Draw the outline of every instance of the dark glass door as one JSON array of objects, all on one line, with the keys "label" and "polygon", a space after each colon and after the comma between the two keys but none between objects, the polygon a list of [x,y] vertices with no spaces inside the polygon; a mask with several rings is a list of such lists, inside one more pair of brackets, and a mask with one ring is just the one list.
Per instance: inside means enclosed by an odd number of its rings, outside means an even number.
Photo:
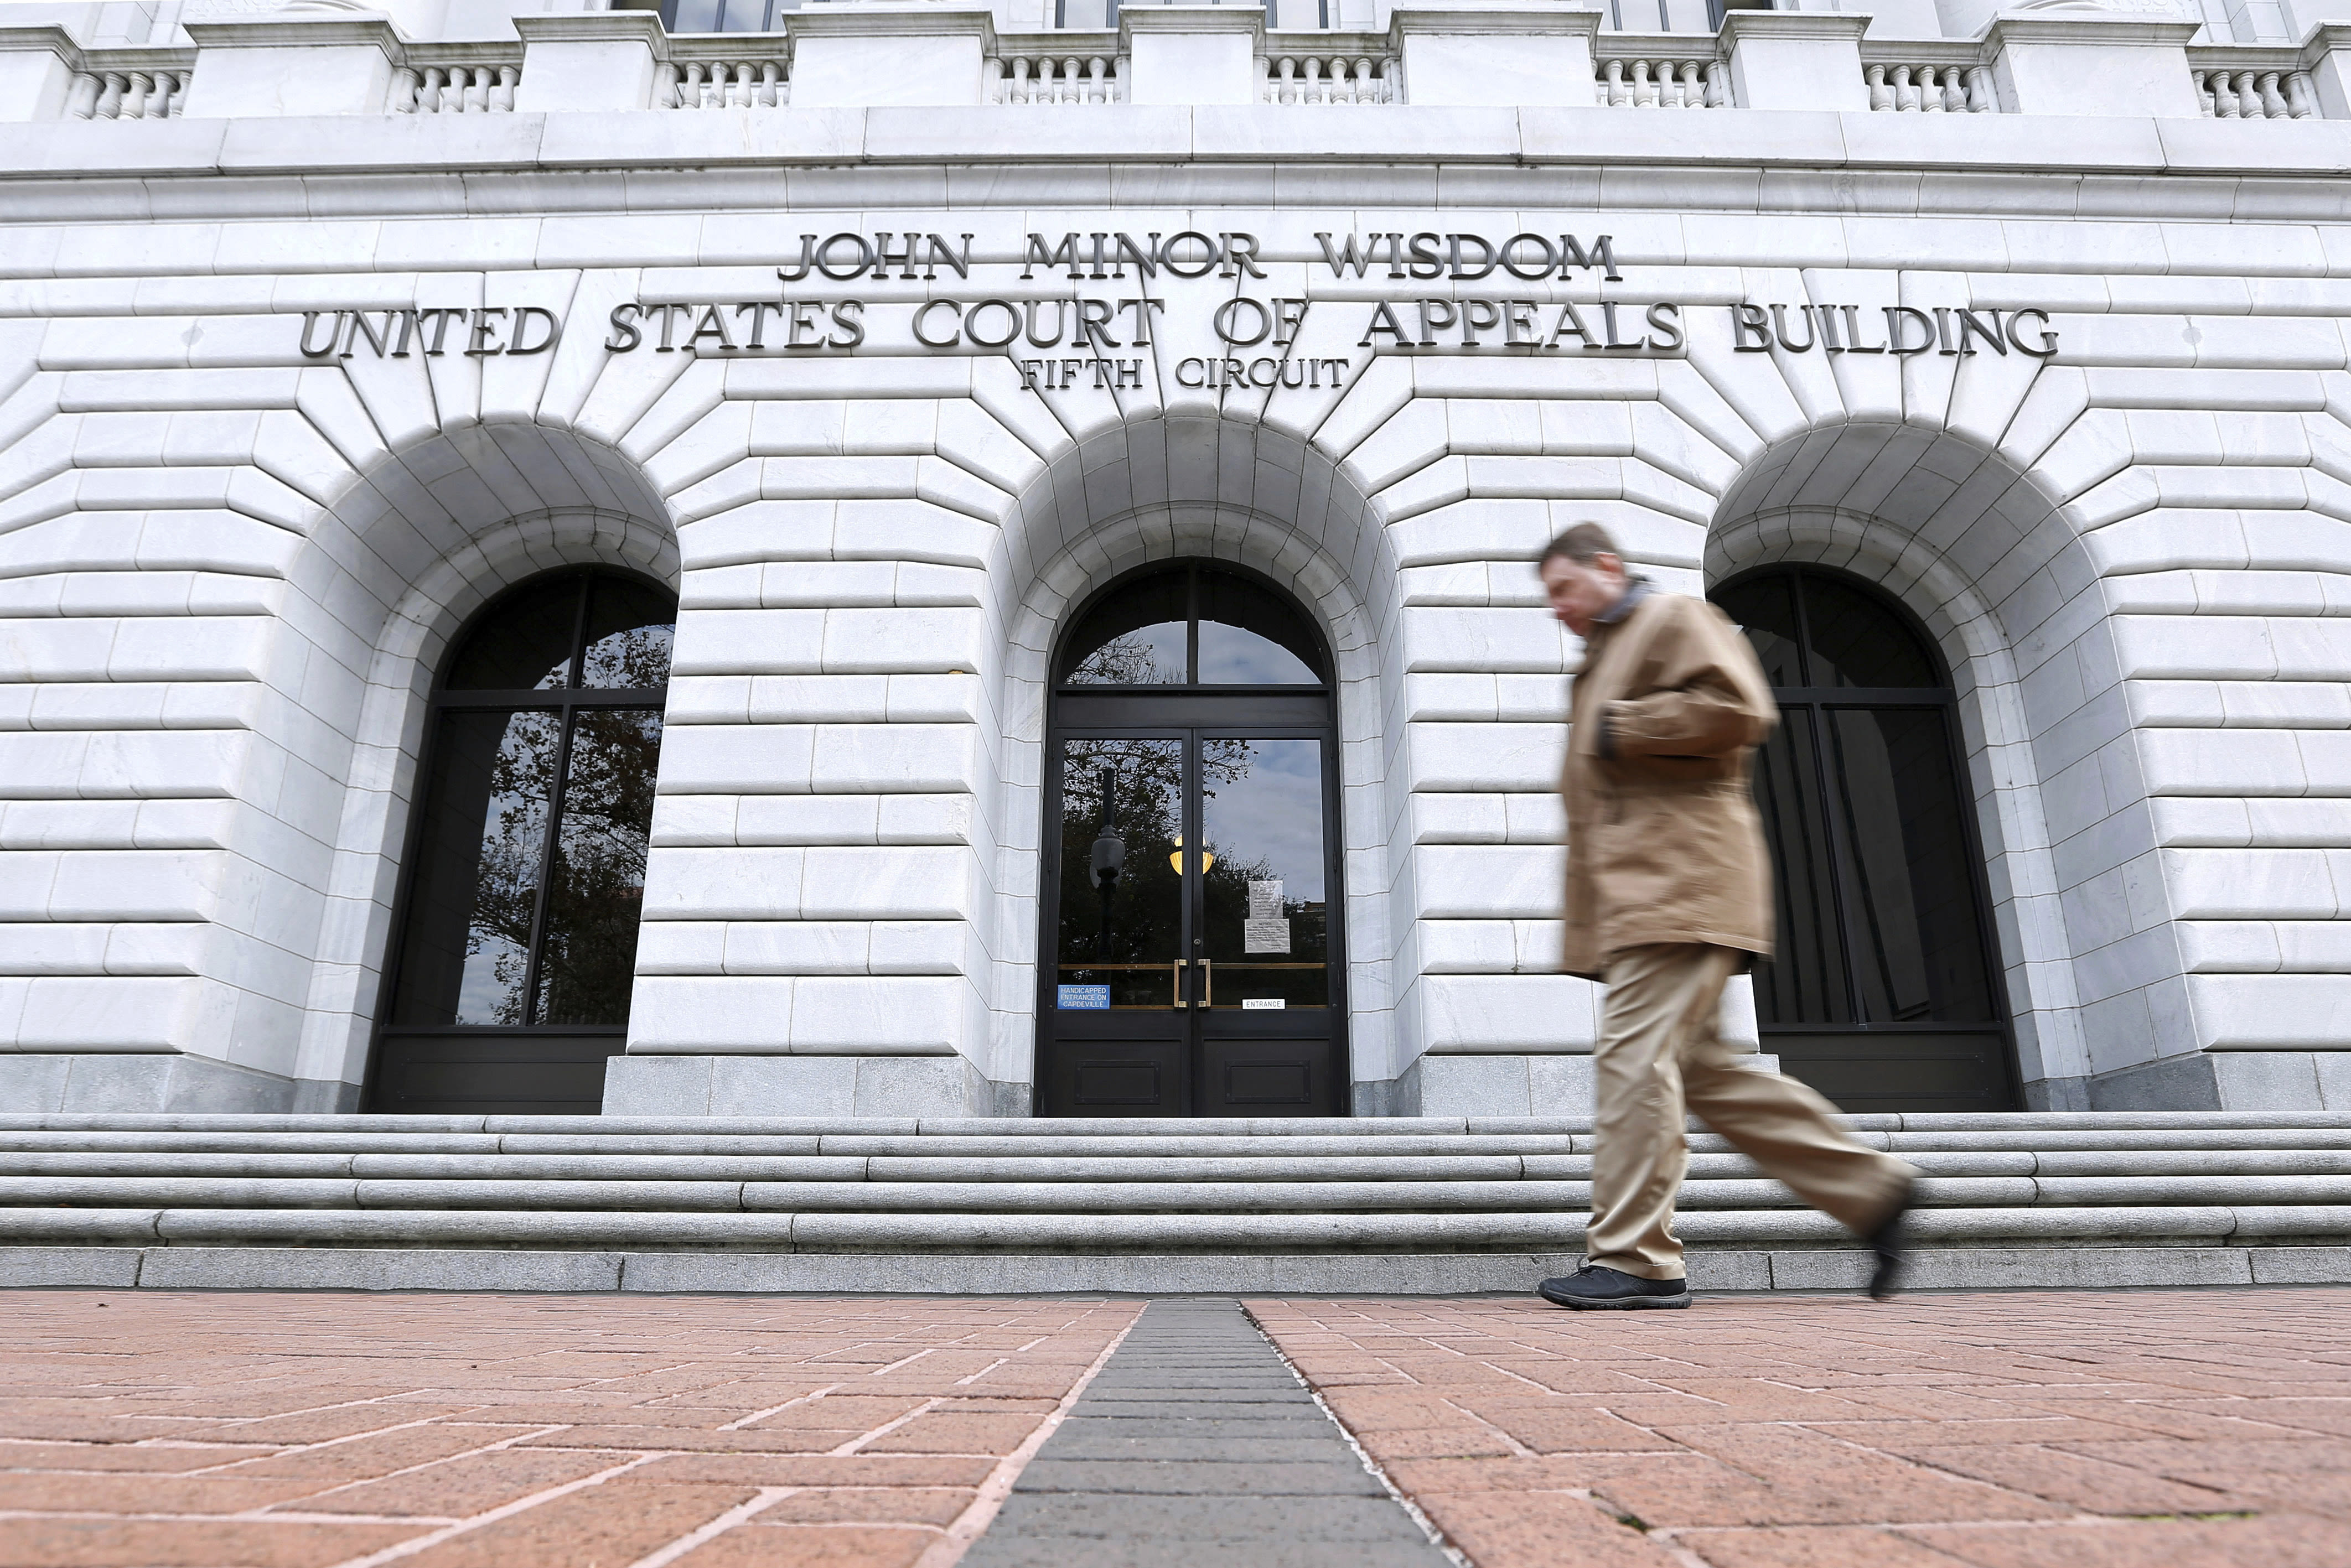
[{"label": "dark glass door", "polygon": [[1339,1115],[1346,1094],[1342,961],[1336,919],[1336,758],[1320,649],[1293,610],[1250,579],[1181,566],[1128,583],[1081,618],[1056,692],[1047,771],[1047,874],[1039,1011],[1038,1110],[1067,1116]]},{"label": "dark glass door", "polygon": [[1828,571],[1777,567],[1731,584],[1713,596],[1752,641],[1773,685],[1782,723],[1758,757],[1754,792],[1773,860],[1777,956],[1756,969],[1755,992],[1763,1049],[1780,1055],[1782,1067],[1850,1111],[2007,1110],[2016,1104],[2012,1050],[1998,981],[1970,803],[1961,788],[1952,692],[1930,646],[1874,590]]}]

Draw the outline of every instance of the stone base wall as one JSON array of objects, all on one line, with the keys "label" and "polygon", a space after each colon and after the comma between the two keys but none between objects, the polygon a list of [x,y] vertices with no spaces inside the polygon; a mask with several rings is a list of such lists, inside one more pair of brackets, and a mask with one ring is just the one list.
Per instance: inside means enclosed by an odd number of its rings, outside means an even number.
[{"label": "stone base wall", "polygon": [[[1395,1107],[1386,1114],[1438,1116],[1505,1117],[1516,1116],[1566,1117],[1591,1116],[1594,1110],[1594,1059],[1587,1054],[1424,1054],[1396,1081],[1390,1096]],[[1751,1059],[1776,1071],[1778,1057],[1757,1054]]]},{"label": "stone base wall", "polygon": [[186,1054],[27,1054],[0,1055],[0,1115],[191,1113],[234,1114],[255,1113],[339,1114],[360,1109],[360,1085],[338,1081],[292,1079]]},{"label": "stone base wall", "polygon": [[961,1056],[620,1055],[609,1061],[602,1114],[618,1116],[1026,1116],[1029,1112],[1029,1085],[990,1081]]},{"label": "stone base wall", "polygon": [[2203,1052],[2171,1057],[2091,1077],[2042,1080],[2025,1085],[2026,1109],[2058,1111],[2206,1110],[2298,1113],[2351,1109],[2351,1051],[2284,1052]]}]

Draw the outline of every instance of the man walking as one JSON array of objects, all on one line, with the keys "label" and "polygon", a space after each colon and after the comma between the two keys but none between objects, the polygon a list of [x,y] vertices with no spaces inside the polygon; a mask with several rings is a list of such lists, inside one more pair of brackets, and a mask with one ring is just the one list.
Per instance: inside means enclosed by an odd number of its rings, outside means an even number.
[{"label": "man walking", "polygon": [[1803,1199],[1866,1239],[1876,1258],[1871,1296],[1890,1297],[1902,1262],[1901,1221],[1911,1202],[1913,1173],[1901,1160],[1857,1144],[1814,1091],[1729,1050],[1719,1036],[1719,1002],[1729,977],[1771,950],[1771,870],[1750,792],[1750,760],[1778,718],[1764,673],[1743,635],[1709,603],[1659,592],[1626,570],[1606,531],[1588,522],[1571,527],[1546,548],[1538,567],[1555,616],[1585,641],[1585,657],[1573,686],[1570,746],[1562,787],[1569,826],[1563,970],[1607,984],[1596,1057],[1595,1152],[1585,1267],[1540,1285],[1545,1299],[1577,1309],[1681,1308],[1689,1303],[1681,1243],[1671,1230],[1674,1202],[1686,1168],[1685,1106]]}]

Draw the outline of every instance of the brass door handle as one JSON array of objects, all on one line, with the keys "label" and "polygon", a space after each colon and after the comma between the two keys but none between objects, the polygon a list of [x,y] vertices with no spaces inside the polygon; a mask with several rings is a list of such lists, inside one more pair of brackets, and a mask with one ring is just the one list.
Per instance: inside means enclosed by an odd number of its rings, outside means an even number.
[{"label": "brass door handle", "polygon": [[1203,971],[1202,998],[1194,1003],[1195,1007],[1207,1008],[1212,1005],[1213,983],[1212,961],[1205,959],[1197,961]]}]

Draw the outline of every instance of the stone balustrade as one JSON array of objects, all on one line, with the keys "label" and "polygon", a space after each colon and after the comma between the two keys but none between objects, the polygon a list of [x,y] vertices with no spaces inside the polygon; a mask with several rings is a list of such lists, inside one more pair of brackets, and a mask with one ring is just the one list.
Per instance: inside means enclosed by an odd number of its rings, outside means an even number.
[{"label": "stone balustrade", "polygon": [[[522,71],[521,51],[494,45],[486,47],[440,45],[411,47],[402,62],[394,67],[387,111],[403,114],[445,114],[513,112]],[[493,60],[479,57],[494,52],[505,57]]]},{"label": "stone balustrade", "polygon": [[691,40],[695,47],[689,50],[674,44],[671,57],[657,67],[653,108],[674,109],[771,109],[789,106],[789,55],[780,39],[761,36],[722,36]]},{"label": "stone balustrade", "polygon": [[2321,117],[2316,88],[2298,50],[2262,47],[2210,47],[2189,49],[2189,66],[2199,106],[2207,117],[2220,119],[2302,119]]},{"label": "stone balustrade", "polygon": [[1931,42],[1912,42],[1863,47],[1864,73],[1871,111],[1906,113],[1990,113],[2001,111],[1994,70],[1975,43],[1955,40],[1938,47]]},{"label": "stone balustrade", "polygon": [[[184,50],[184,62],[132,64],[116,59],[73,73],[63,118],[135,120],[173,119],[181,114],[195,51]],[[146,55],[153,51],[139,50],[120,53]]]},{"label": "stone balustrade", "polygon": [[1025,105],[1100,105],[1123,101],[1125,65],[1115,31],[1072,30],[1052,33],[999,36],[984,72],[989,103]]},{"label": "stone balustrade", "polygon": [[1597,12],[1513,0],[1398,7],[1386,32],[1267,31],[1260,9],[1178,5],[1123,12],[1119,27],[998,35],[985,7],[935,0],[790,12],[777,34],[668,36],[653,13],[631,11],[519,17],[520,42],[413,42],[378,17],[309,14],[192,22],[196,47],[87,48],[57,26],[0,28],[0,120],[210,118],[231,115],[535,113],[626,109],[771,110],[795,106],[1423,105],[1773,109],[1928,114],[2113,115],[2275,120],[2351,119],[2351,24],[2319,24],[2299,47],[2189,46],[2190,24],[2111,16],[2003,14],[1978,39],[1865,40],[1866,18],[1836,13],[1733,11],[1719,35],[1600,33]]},{"label": "stone balustrade", "polygon": [[1266,73],[1261,102],[1277,105],[1384,104],[1403,101],[1397,88],[1396,57],[1385,35],[1310,33],[1270,35],[1264,60]]},{"label": "stone balustrade", "polygon": [[1687,36],[1613,34],[1601,36],[1594,57],[1594,102],[1601,107],[1645,109],[1729,108],[1732,106],[1729,62],[1711,47],[1712,39],[1693,39]]}]

